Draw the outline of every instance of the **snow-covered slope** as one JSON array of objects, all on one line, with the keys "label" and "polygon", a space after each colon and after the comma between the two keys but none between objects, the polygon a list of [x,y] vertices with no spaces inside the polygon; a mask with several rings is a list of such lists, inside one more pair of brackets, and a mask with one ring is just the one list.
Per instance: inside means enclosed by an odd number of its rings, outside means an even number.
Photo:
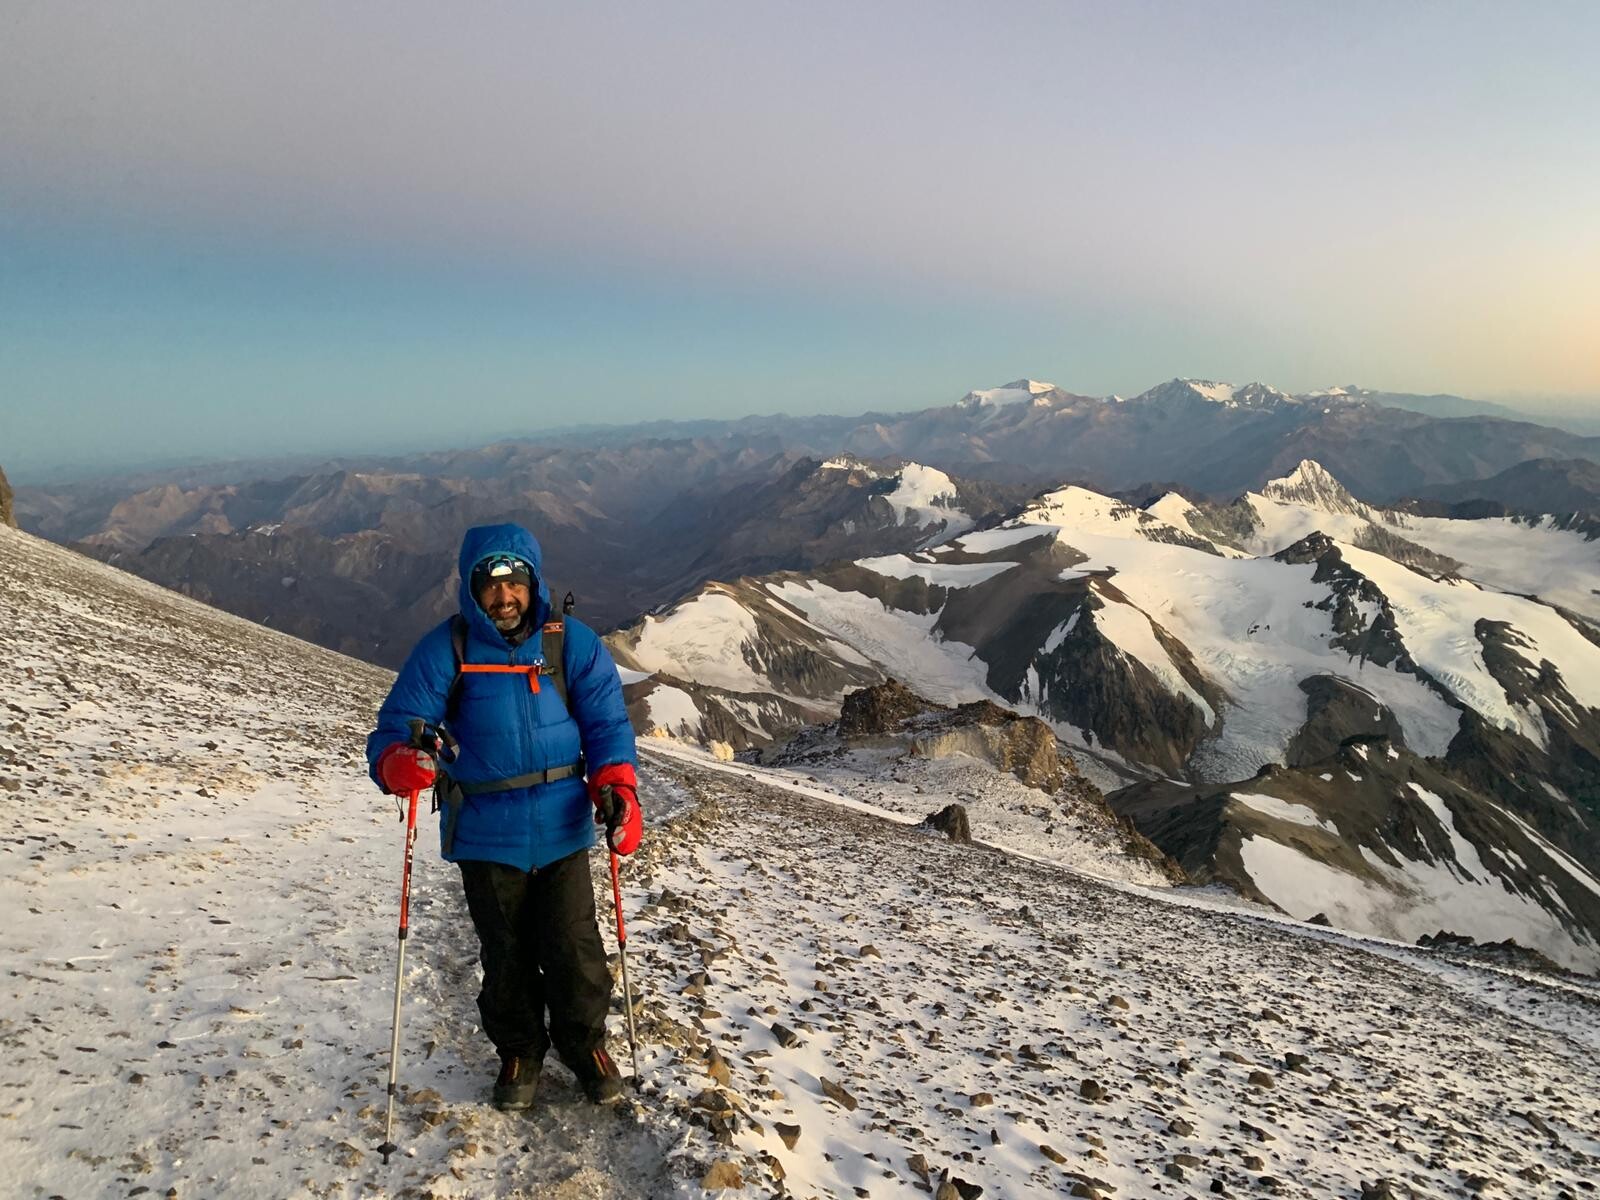
[{"label": "snow-covered slope", "polygon": [[1432,517],[1369,505],[1356,499],[1321,465],[1307,459],[1286,476],[1271,481],[1227,507],[1197,505],[1174,493],[1163,497],[1148,508],[1149,514],[1178,528],[1257,555],[1272,555],[1315,532],[1439,573],[1456,573],[1498,591],[1535,596],[1600,623],[1600,543],[1581,529],[1566,527],[1555,516],[1460,518]]},{"label": "snow-covered slope", "polygon": [[[1580,982],[1493,972],[1424,952],[1218,911],[1201,896],[1178,905],[1001,851],[955,846],[819,783],[653,745],[646,755],[647,844],[623,872],[644,1084],[619,1116],[590,1110],[552,1060],[529,1114],[501,1114],[482,1105],[494,1065],[475,1025],[476,949],[453,872],[440,864],[430,822],[418,844],[397,1139],[405,1152],[386,1167],[372,1149],[381,1136],[401,827],[365,778],[359,749],[385,674],[221,615],[14,532],[0,529],[0,612],[16,639],[0,668],[11,728],[0,778],[17,814],[0,859],[5,1004],[0,1010],[0,1138],[10,1190],[21,1196],[537,1196],[557,1200],[654,1200],[707,1194],[915,1197],[949,1182],[990,1196],[1179,1194],[1176,1187],[1346,1197],[1381,1178],[1434,1195],[1490,1186],[1523,1197],[1574,1195],[1600,1166],[1592,1109],[1600,1088],[1594,990]],[[619,1014],[612,1017],[613,1050],[627,1064]]]}]

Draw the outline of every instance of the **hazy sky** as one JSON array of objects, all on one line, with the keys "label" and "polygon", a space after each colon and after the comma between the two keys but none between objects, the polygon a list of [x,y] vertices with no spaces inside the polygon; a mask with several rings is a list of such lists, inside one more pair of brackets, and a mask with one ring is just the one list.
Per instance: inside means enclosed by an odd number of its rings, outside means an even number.
[{"label": "hazy sky", "polygon": [[1268,382],[1293,390],[1340,383],[1600,408],[1600,3],[1421,2],[763,3],[163,3],[0,0],[0,465],[21,478],[66,463],[109,465],[154,457],[464,444],[576,422],[932,406],[1026,374],[1091,394],[1136,392],[1175,375]]}]

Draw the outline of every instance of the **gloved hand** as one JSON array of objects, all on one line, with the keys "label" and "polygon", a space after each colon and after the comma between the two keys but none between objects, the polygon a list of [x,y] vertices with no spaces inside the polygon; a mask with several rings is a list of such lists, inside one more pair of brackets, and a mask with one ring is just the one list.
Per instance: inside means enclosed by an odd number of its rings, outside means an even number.
[{"label": "gloved hand", "polygon": [[428,752],[404,742],[396,742],[387,747],[380,755],[377,764],[377,774],[387,792],[398,795],[421,790],[433,785],[436,775],[436,767],[433,758]]},{"label": "gloved hand", "polygon": [[590,797],[596,808],[596,823],[605,825],[608,846],[617,854],[629,855],[637,849],[642,838],[642,813],[638,802],[636,776],[633,764],[617,763],[602,767],[589,778],[588,785]]}]

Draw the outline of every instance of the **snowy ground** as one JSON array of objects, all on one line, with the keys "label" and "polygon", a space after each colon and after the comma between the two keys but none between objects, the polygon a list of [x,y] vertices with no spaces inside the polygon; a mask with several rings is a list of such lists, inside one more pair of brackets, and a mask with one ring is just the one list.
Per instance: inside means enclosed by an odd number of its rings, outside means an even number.
[{"label": "snowy ground", "polygon": [[[188,603],[23,535],[0,530],[0,620],[16,635],[0,666],[6,728],[0,779],[16,820],[1,842],[0,1139],[10,1194],[21,1196],[528,1196],[578,1198],[693,1196],[738,1172],[743,1194],[882,1198],[936,1190],[941,1170],[996,1197],[1063,1195],[1178,1196],[1263,1190],[1287,1196],[1352,1196],[1381,1175],[1424,1195],[1468,1195],[1496,1180],[1502,1196],[1590,1195],[1600,1172],[1600,1007],[1589,990],[1448,963],[1419,952],[1217,911],[988,849],[954,846],[802,780],[652,752],[644,789],[652,836],[624,875],[645,1082],[635,1109],[597,1114],[551,1061],[532,1114],[504,1115],[481,1105],[494,1064],[475,1023],[476,951],[453,871],[438,861],[432,824],[419,839],[396,1161],[380,1163],[401,826],[365,779],[359,743],[386,680],[381,673]],[[627,1063],[620,1013],[612,1048]]]},{"label": "snowy ground", "polygon": [[966,808],[973,839],[1097,877],[1158,886],[1166,882],[1162,872],[1145,860],[1129,857],[1124,849],[1125,837],[1106,812],[1067,798],[1049,795],[965,753],[934,759],[906,756],[900,748],[862,748],[817,755],[787,770],[764,771],[760,777],[796,791],[802,783],[816,784],[803,792],[832,802],[853,801],[863,810],[915,824],[953,802]]}]

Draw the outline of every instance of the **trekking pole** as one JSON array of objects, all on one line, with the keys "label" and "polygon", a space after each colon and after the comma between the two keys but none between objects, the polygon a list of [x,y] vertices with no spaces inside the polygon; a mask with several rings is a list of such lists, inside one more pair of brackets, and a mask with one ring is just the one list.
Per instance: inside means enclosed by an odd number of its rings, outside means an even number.
[{"label": "trekking pole", "polygon": [[[397,1091],[404,963],[409,921],[409,897],[416,832],[417,811],[421,788],[409,792],[406,819],[407,824],[398,934],[398,949],[395,979],[392,1036],[391,1040],[385,1139],[378,1148],[386,1166],[391,1154],[398,1149],[391,1137]],[[410,723],[412,745],[424,747],[425,722],[414,718]]]},{"label": "trekking pole", "polygon": [[619,875],[619,856],[613,849],[610,854],[610,865],[616,916],[617,933],[625,998],[625,1007],[633,1070],[633,1083],[637,1089],[641,1078],[637,1052],[637,1043],[635,1033],[633,1003],[628,971],[626,949],[626,934],[623,917]]}]

